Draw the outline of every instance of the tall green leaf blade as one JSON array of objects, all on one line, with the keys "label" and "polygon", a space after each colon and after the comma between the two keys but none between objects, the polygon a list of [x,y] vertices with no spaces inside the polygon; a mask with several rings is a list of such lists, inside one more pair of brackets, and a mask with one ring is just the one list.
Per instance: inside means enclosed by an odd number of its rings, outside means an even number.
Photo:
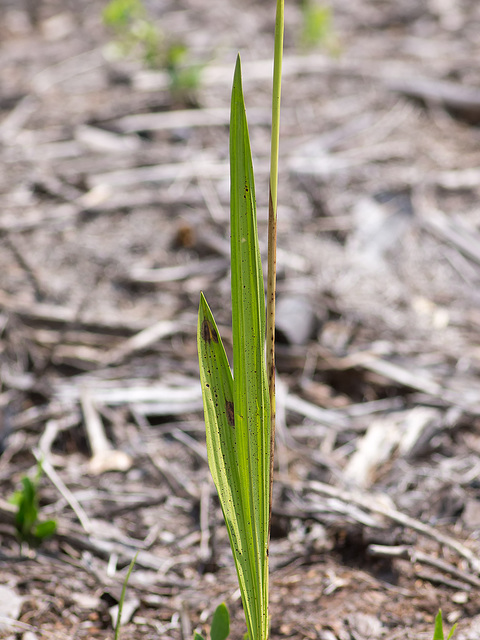
[{"label": "tall green leaf blade", "polygon": [[265,359],[265,297],[257,228],[254,176],[242,85],[240,60],[238,56],[234,77],[231,105],[230,137],[232,310],[235,422],[236,428],[238,465],[243,501],[243,520],[248,523],[251,534],[248,549],[248,564],[253,592],[242,593],[250,640],[268,638],[268,549],[270,470],[270,442],[269,403]]},{"label": "tall green leaf blade", "polygon": [[202,293],[201,295],[198,319],[197,339],[206,429],[207,452],[210,470],[218,493],[229,536],[242,594],[247,590],[252,591],[252,578],[249,562],[249,524],[244,518],[244,500],[237,456],[237,431],[235,419],[233,379],[221,338],[211,311]]},{"label": "tall green leaf blade", "polygon": [[265,360],[265,299],[257,229],[253,168],[241,79],[240,59],[237,59],[232,94],[230,132],[232,271],[232,324],[234,355],[234,375],[233,379],[215,321],[203,295],[201,296],[197,337],[207,436],[207,447],[210,469],[220,498],[235,561],[250,640],[265,640],[268,636],[268,553],[269,531],[270,453],[269,401]]}]

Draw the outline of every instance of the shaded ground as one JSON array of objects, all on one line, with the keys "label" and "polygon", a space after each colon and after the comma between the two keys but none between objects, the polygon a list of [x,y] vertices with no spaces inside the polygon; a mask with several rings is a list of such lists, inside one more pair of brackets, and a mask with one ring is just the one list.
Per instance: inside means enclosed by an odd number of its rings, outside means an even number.
[{"label": "shaded ground", "polygon": [[[225,598],[234,617],[233,638],[241,638],[243,623],[227,538],[207,468],[195,345],[195,321],[200,289],[205,292],[229,345],[227,124],[230,86],[236,52],[242,52],[263,239],[269,145],[269,96],[273,23],[272,3],[199,2],[150,3],[163,31],[188,43],[190,59],[205,64],[198,90],[172,94],[165,71],[147,71],[138,61],[108,62],[103,53],[109,37],[100,23],[101,2],[64,3],[44,0],[35,28],[15,1],[0,5],[0,368],[1,488],[0,615],[11,619],[4,636],[26,638],[112,638],[110,608],[117,603],[129,560],[141,549],[127,595],[132,608],[123,638],[189,638]],[[480,634],[479,347],[479,142],[480,100],[478,60],[480,7],[473,1],[439,3],[339,2],[333,4],[339,57],[300,48],[301,7],[288,3],[279,202],[278,445],[272,549],[272,639],[431,638],[433,617],[441,605],[450,623],[460,619],[458,640],[477,639]],[[20,546],[14,534],[12,509],[6,500],[35,465],[35,455],[44,457],[46,474],[40,483],[42,516],[57,518],[60,532],[35,551]]]}]

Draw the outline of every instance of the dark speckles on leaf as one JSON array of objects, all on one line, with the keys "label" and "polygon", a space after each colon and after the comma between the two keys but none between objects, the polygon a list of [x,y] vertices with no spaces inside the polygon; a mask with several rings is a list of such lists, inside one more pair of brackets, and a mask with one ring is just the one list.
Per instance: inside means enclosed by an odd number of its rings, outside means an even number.
[{"label": "dark speckles on leaf", "polygon": [[218,343],[218,337],[217,333],[215,329],[209,320],[204,319],[201,326],[200,333],[201,336],[204,341],[209,343],[213,340],[216,343]]},{"label": "dark speckles on leaf", "polygon": [[235,426],[234,408],[234,404],[232,401],[226,400],[225,401],[225,405],[227,420],[229,425],[233,427]]}]

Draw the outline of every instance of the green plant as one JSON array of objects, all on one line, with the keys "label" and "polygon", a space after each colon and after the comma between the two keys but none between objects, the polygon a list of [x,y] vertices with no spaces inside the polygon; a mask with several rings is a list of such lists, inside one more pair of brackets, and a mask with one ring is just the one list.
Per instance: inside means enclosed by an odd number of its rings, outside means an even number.
[{"label": "green plant", "polygon": [[112,30],[116,38],[113,44],[113,54],[119,57],[123,57],[135,54],[139,55],[147,65],[152,67],[160,66],[162,59],[162,47],[163,37],[160,31],[148,16],[141,0],[111,0],[103,11],[103,23]]},{"label": "green plant", "polygon": [[[206,429],[207,449],[210,469],[219,497],[236,567],[248,632],[243,640],[267,640],[269,633],[268,600],[268,570],[275,428],[275,369],[274,346],[276,262],[276,232],[281,69],[283,46],[283,0],[277,0],[272,107],[271,157],[269,195],[268,266],[266,312],[263,274],[259,250],[253,166],[243,92],[240,57],[237,58],[232,89],[230,127],[230,178],[231,272],[233,369],[232,373],[217,325],[205,298],[201,292],[198,316],[197,340]],[[225,640],[229,633],[228,609],[221,604],[215,613],[211,629],[211,640]],[[444,640],[441,610],[435,621],[434,640]],[[321,28],[326,29],[330,14],[320,12],[317,34]],[[454,625],[446,640],[451,640],[455,629]],[[195,633],[194,640],[204,640],[200,634]]]},{"label": "green plant", "polygon": [[[210,636],[211,640],[225,640],[228,638],[230,630],[230,619],[228,610],[225,604],[221,603],[216,609],[213,617],[210,632]],[[196,632],[194,635],[194,640],[204,640],[203,636]]]},{"label": "green plant", "polygon": [[33,479],[27,476],[21,477],[22,488],[14,493],[10,500],[17,508],[15,516],[15,524],[18,536],[22,542],[26,542],[31,545],[38,544],[44,539],[49,537],[55,533],[57,525],[55,520],[39,520],[39,508],[38,485],[42,472],[42,467],[40,461],[37,466],[37,471]]},{"label": "green plant", "polygon": [[338,39],[335,33],[333,22],[333,13],[331,7],[325,4],[319,3],[315,0],[303,0],[301,7],[302,13],[302,28],[300,36],[300,40],[301,46],[305,49],[310,49],[314,47],[321,46],[325,47],[331,54],[337,54],[339,50],[339,46]]},{"label": "green plant", "polygon": [[[435,626],[433,640],[445,640],[443,628],[442,613],[440,609],[435,620]],[[446,639],[446,640],[450,640],[453,636],[457,625],[455,624],[450,631]]]},{"label": "green plant", "polygon": [[283,40],[283,0],[277,0],[272,111],[272,143],[269,206],[269,270],[267,292],[267,323],[262,269],[258,238],[253,167],[242,85],[240,57],[237,58],[232,91],[230,129],[232,332],[233,336],[233,377],[216,323],[202,293],[200,302],[197,337],[210,469],[219,495],[234,558],[250,640],[267,640],[269,627],[268,608],[268,569],[274,430],[274,371],[275,255],[279,118]]},{"label": "green plant", "polygon": [[201,65],[188,65],[188,48],[184,43],[168,39],[157,25],[150,18],[141,0],[111,0],[103,11],[103,23],[113,32],[115,39],[110,45],[110,52],[115,57],[138,56],[149,68],[162,68],[166,70],[170,78],[170,89],[176,92],[196,89],[200,83]]},{"label": "green plant", "polygon": [[121,623],[123,607],[126,595],[126,591],[129,580],[134,566],[138,555],[138,551],[130,562],[123,584],[118,606],[117,618],[115,623],[114,640],[119,640]]}]

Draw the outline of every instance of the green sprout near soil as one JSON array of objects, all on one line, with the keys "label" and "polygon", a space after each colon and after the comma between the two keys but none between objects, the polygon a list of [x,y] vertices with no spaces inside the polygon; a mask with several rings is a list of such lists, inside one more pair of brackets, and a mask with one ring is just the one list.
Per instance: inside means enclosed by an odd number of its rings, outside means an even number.
[{"label": "green sprout near soil", "polygon": [[302,17],[302,27],[300,37],[300,44],[305,49],[311,49],[319,46],[323,47],[332,55],[338,55],[340,51],[340,47],[333,23],[333,12],[330,6],[322,3],[318,3],[317,0],[303,0],[301,5]]},{"label": "green sprout near soil", "polygon": [[41,463],[39,461],[36,474],[33,479],[27,476],[21,478],[22,489],[16,491],[11,498],[10,502],[17,507],[15,518],[15,525],[18,537],[23,542],[25,542],[32,546],[38,545],[41,541],[53,535],[56,531],[57,525],[55,520],[43,520],[39,519],[39,497],[38,486],[42,471]]},{"label": "green sprout near soil", "polygon": [[103,23],[111,29],[115,36],[114,51],[119,57],[126,57],[136,53],[149,67],[155,67],[161,65],[162,35],[160,31],[148,16],[144,6],[141,0],[111,0],[103,12]]},{"label": "green sprout near soil", "polygon": [[148,14],[141,0],[110,0],[102,14],[104,24],[114,33],[114,39],[109,48],[110,53],[116,58],[137,57],[148,67],[154,69],[166,69],[170,79],[170,90],[177,93],[195,89],[199,87],[202,65],[188,65],[188,48],[184,43],[169,40],[162,31],[152,20]]},{"label": "green sprout near soil", "polygon": [[[435,620],[435,626],[433,640],[445,640],[443,628],[442,612],[440,609]],[[454,634],[457,625],[455,624],[450,631],[446,639],[447,640],[451,640]]]},{"label": "green sprout near soil", "polygon": [[[210,640],[225,640],[228,638],[230,631],[230,619],[228,610],[225,604],[221,603],[215,610],[211,625],[210,634]],[[204,640],[203,636],[196,632],[194,635],[194,640]]]},{"label": "green sprout near soil", "polygon": [[122,616],[123,608],[126,596],[126,592],[129,580],[138,555],[138,551],[130,562],[123,584],[119,601],[118,606],[117,616],[115,624],[114,636],[114,640],[119,640],[120,636],[120,630],[122,622]]}]

